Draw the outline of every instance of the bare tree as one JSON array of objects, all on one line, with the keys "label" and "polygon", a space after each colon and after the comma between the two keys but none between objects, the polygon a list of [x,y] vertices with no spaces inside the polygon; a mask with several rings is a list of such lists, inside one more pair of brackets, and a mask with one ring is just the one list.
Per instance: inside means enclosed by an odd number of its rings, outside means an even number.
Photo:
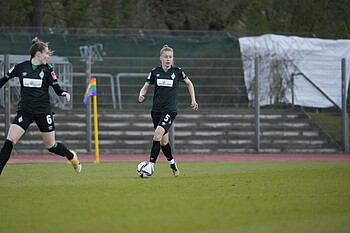
[{"label": "bare tree", "polygon": [[93,28],[119,28],[197,30],[228,30],[248,32],[255,35],[265,33],[305,33],[309,36],[315,34],[316,36],[329,34],[328,37],[346,38],[350,37],[350,20],[348,16],[350,9],[350,1],[346,0],[331,1],[327,0],[298,0],[294,1],[264,0],[169,0],[82,0],[78,1],[68,0],[1,0],[0,15],[0,27],[21,27],[25,26],[46,27]]}]

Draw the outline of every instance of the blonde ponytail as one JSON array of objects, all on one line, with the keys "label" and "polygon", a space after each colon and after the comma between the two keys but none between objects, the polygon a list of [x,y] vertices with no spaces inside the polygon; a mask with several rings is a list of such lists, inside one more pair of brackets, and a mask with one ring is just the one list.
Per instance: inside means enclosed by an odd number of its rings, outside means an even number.
[{"label": "blonde ponytail", "polygon": [[163,45],[163,47],[160,51],[160,55],[162,55],[164,51],[168,51],[173,52],[173,48],[172,48],[167,45]]}]

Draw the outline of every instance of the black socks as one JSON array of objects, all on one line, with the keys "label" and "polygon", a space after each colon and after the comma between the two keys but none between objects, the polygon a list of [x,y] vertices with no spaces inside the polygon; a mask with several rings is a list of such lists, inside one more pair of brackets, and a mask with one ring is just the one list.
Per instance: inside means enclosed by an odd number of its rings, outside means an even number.
[{"label": "black socks", "polygon": [[3,147],[0,152],[0,175],[4,167],[8,161],[10,157],[13,148],[13,144],[10,140],[6,139],[6,140]]},{"label": "black socks", "polygon": [[62,156],[67,157],[68,160],[71,160],[72,159],[74,155],[61,143],[57,143],[51,148],[47,150],[58,155]]},{"label": "black socks", "polygon": [[171,148],[169,144],[169,143],[164,146],[161,146],[161,148],[165,157],[166,157],[168,161],[171,161],[173,158]]},{"label": "black socks", "polygon": [[153,141],[153,145],[151,151],[150,162],[156,163],[158,156],[161,148],[162,149],[164,156],[168,159],[166,160],[171,161],[173,158],[171,148],[169,144],[169,143],[164,146],[160,146],[160,142],[158,141]]},{"label": "black socks", "polygon": [[[13,143],[9,140],[7,139],[5,142],[3,147],[0,152],[0,175],[2,171],[9,159],[13,148]],[[48,149],[50,152],[63,156],[68,157],[66,158],[70,160],[72,159],[74,155],[62,144],[60,143],[56,143],[52,148]]]},{"label": "black socks", "polygon": [[153,139],[153,145],[151,150],[150,161],[151,162],[155,163],[158,157],[160,150],[160,141],[154,141]]}]

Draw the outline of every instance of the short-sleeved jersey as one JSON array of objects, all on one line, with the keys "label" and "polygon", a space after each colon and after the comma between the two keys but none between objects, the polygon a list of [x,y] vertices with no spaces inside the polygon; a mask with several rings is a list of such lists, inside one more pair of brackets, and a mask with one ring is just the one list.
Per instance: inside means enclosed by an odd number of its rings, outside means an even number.
[{"label": "short-sleeved jersey", "polygon": [[63,91],[59,85],[55,74],[51,65],[48,64],[36,66],[32,64],[30,60],[18,64],[12,67],[6,75],[6,76],[0,79],[0,88],[9,80],[14,77],[18,77],[21,85],[20,99],[17,110],[22,110],[34,114],[51,113],[51,108],[49,90],[49,86],[53,87],[57,95],[61,95]]},{"label": "short-sleeved jersey", "polygon": [[155,86],[154,90],[153,103],[152,111],[158,112],[165,113],[177,112],[177,102],[179,82],[184,82],[187,78],[186,74],[181,68],[177,67],[172,67],[165,71],[162,67],[155,67],[149,74],[146,83],[148,83]]}]

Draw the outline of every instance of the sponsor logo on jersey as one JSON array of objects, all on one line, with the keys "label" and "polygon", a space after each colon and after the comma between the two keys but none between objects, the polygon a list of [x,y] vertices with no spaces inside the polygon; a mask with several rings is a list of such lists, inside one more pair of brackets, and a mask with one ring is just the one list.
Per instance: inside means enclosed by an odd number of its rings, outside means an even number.
[{"label": "sponsor logo on jersey", "polygon": [[54,71],[53,72],[52,70],[51,75],[53,79],[53,80],[57,80],[57,77]]},{"label": "sponsor logo on jersey", "polygon": [[40,88],[42,85],[42,81],[41,79],[37,79],[23,78],[23,86],[25,87],[29,87]]},{"label": "sponsor logo on jersey", "polygon": [[167,87],[172,87],[173,85],[173,80],[165,79],[157,79],[157,84],[158,86]]}]

